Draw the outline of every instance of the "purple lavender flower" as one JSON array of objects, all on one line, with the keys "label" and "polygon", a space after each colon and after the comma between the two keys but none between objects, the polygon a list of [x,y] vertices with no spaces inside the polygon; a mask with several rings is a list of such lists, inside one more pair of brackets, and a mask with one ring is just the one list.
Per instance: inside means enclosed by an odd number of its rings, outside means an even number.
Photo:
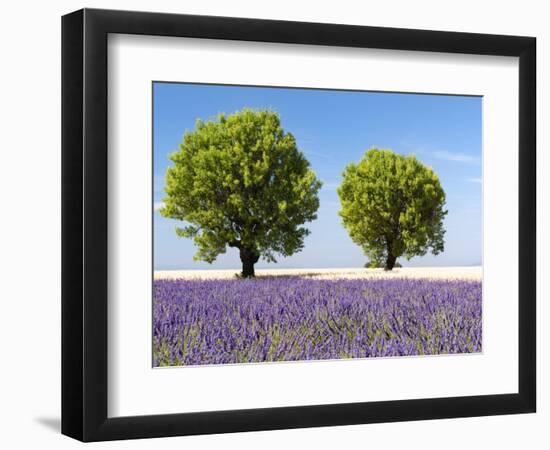
[{"label": "purple lavender flower", "polygon": [[480,352],[482,347],[482,290],[480,281],[463,281],[407,279],[343,279],[333,280],[298,277],[280,277],[248,280],[156,280],[154,284],[153,307],[153,366],[191,365],[377,357],[468,353]]}]

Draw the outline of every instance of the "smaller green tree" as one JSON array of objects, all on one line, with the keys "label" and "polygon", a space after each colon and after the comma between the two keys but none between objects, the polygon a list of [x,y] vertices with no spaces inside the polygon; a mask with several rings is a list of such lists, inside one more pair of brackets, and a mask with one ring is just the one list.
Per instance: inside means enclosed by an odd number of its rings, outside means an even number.
[{"label": "smaller green tree", "polygon": [[359,163],[352,163],[347,166],[343,174],[343,180],[338,190],[342,208],[339,213],[352,240],[363,248],[371,266],[383,267],[387,270],[392,270],[398,257],[404,256],[408,259],[426,254],[430,249],[435,256],[444,250],[444,235],[443,220],[447,212],[444,208],[445,202],[445,194],[436,173],[413,156],[402,156],[390,150],[371,149],[367,151]]},{"label": "smaller green tree", "polygon": [[195,129],[186,133],[178,151],[171,155],[173,166],[167,169],[164,206],[159,213],[165,217],[187,222],[187,226],[175,230],[179,236],[193,239],[198,248],[195,259],[211,263],[230,246],[239,250],[243,277],[254,277],[254,265],[261,257],[274,263],[276,254],[288,256],[300,251],[309,230],[302,225],[316,219],[319,205],[318,192],[321,185],[304,154],[298,149],[294,135],[283,130],[278,113],[271,111],[245,109],[230,115],[220,114],[216,120],[205,122],[198,119]]}]

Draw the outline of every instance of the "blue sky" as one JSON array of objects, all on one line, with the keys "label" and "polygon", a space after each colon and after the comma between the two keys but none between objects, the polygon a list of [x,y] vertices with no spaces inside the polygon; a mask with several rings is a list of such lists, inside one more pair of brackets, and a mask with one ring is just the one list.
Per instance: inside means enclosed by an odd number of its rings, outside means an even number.
[{"label": "blue sky", "polygon": [[295,136],[300,150],[306,155],[318,177],[323,181],[317,220],[307,225],[312,234],[306,238],[304,250],[290,257],[278,259],[277,265],[260,260],[255,267],[361,267],[367,261],[362,250],[350,240],[337,213],[340,208],[336,187],[340,184],[342,171],[349,162],[359,160],[367,149],[374,147],[391,149],[402,154],[412,154],[437,172],[447,196],[448,215],[445,220],[445,251],[438,256],[428,255],[407,260],[398,259],[405,266],[436,266],[477,265],[481,263],[481,198],[482,98],[475,97],[369,92],[251,87],[165,83],[153,83],[154,224],[154,269],[230,268],[241,269],[237,251],[230,248],[212,264],[192,261],[196,249],[191,239],[177,238],[174,228],[182,223],[161,217],[158,211],[163,198],[164,173],[171,163],[168,156],[177,149],[185,131],[193,129],[197,118],[209,119],[221,112],[229,114],[247,107],[272,109],[280,114],[283,128]]}]

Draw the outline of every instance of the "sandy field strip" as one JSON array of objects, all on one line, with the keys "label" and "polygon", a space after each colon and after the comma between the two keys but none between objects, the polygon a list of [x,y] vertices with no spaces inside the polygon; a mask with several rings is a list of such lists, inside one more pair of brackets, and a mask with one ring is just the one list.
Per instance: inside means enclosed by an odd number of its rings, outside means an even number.
[{"label": "sandy field strip", "polygon": [[[348,268],[297,269],[256,269],[255,273],[258,278],[280,276],[302,276],[317,279],[341,279],[372,278],[412,278],[435,279],[455,279],[482,280],[482,266],[469,266],[467,267],[418,267],[396,268],[389,272],[382,269]],[[154,279],[234,279],[240,270],[163,270],[154,272]]]}]

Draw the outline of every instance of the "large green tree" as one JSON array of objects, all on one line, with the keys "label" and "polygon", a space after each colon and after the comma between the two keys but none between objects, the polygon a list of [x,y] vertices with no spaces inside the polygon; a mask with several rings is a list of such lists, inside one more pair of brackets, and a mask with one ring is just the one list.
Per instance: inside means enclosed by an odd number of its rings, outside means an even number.
[{"label": "large green tree", "polygon": [[444,251],[444,235],[443,220],[447,212],[444,208],[445,202],[445,195],[437,175],[432,169],[422,164],[416,157],[399,155],[390,150],[372,149],[366,152],[360,162],[348,164],[343,174],[343,180],[338,190],[342,207],[339,213],[352,240],[362,248],[373,266],[383,266],[387,270],[391,270],[399,257],[403,256],[409,259],[415,256],[425,255],[430,248],[433,255]]},{"label": "large green tree", "polygon": [[301,225],[315,219],[319,205],[318,194],[321,184],[304,155],[298,148],[294,136],[282,129],[279,115],[273,111],[245,109],[230,115],[221,114],[214,120],[205,122],[198,119],[194,130],[185,133],[179,149],[170,156],[173,164],[166,172],[164,206],[160,211],[163,216],[187,222],[187,226],[175,229],[179,236],[193,238],[198,248],[195,259],[211,263],[230,246],[239,249],[243,277],[254,277],[254,265],[261,257],[271,262],[276,262],[275,255],[289,256],[301,250],[309,230]]}]

